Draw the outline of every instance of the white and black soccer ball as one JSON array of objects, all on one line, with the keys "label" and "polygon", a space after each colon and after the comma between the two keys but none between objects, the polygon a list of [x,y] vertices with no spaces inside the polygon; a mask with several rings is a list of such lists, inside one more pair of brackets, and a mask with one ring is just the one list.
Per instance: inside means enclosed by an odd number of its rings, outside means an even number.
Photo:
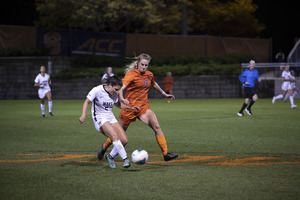
[{"label": "white and black soccer ball", "polygon": [[146,151],[142,149],[138,149],[134,151],[133,152],[131,156],[131,159],[133,163],[140,164],[145,164],[148,160],[148,155],[147,151]]}]

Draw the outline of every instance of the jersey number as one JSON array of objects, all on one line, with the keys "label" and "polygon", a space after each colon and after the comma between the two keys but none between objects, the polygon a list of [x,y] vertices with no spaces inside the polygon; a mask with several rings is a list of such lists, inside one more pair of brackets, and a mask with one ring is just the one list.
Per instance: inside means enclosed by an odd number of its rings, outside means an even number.
[{"label": "jersey number", "polygon": [[148,85],[148,81],[146,80],[144,80],[143,87],[147,87]]}]

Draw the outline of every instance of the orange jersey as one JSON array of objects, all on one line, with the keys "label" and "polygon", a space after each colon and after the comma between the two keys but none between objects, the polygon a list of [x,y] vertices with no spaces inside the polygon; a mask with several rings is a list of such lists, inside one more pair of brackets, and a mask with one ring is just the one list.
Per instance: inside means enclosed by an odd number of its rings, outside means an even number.
[{"label": "orange jersey", "polygon": [[167,76],[165,77],[164,77],[163,81],[165,88],[166,91],[171,91],[172,90],[173,78],[172,76]]},{"label": "orange jersey", "polygon": [[136,68],[135,70],[129,71],[122,80],[123,84],[127,87],[127,90],[124,98],[128,100],[130,105],[133,106],[139,106],[140,108],[147,105],[148,107],[148,101],[149,103],[148,96],[148,92],[152,84],[155,82],[154,77],[152,72],[148,71],[147,71],[143,74],[141,74]]}]

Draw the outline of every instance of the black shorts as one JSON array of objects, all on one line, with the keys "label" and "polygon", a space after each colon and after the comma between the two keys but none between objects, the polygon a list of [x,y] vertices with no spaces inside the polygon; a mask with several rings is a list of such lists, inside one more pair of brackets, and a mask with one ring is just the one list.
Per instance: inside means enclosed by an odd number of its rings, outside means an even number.
[{"label": "black shorts", "polygon": [[252,98],[256,93],[254,90],[254,88],[244,87],[244,90],[246,97],[247,98],[253,99]]}]

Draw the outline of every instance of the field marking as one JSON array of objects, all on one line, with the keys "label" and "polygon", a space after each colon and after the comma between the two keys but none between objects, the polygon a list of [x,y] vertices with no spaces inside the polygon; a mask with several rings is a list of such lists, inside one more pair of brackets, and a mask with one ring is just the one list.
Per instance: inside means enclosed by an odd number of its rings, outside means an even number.
[{"label": "field marking", "polygon": [[[201,163],[207,165],[233,165],[237,166],[260,165],[268,165],[291,164],[300,164],[300,159],[292,159],[281,161],[281,157],[273,157],[264,156],[260,157],[251,157],[236,159],[232,159],[221,161],[214,161],[206,163]],[[43,156],[43,158],[33,159],[11,160],[0,160],[0,163],[12,163],[33,162],[52,161],[61,160],[65,160],[82,158],[89,157],[95,157],[95,154],[47,154],[37,153],[35,154],[15,154],[18,156]],[[211,160],[218,159],[227,157],[224,155],[180,155],[177,160],[172,160],[167,162],[163,161],[148,161],[147,164],[175,163],[192,162],[196,161]],[[91,161],[72,161],[75,163],[94,163],[107,162],[105,161]],[[150,154],[149,157],[156,157],[162,155],[154,154]],[[116,163],[121,163],[121,161],[116,161]]]}]

